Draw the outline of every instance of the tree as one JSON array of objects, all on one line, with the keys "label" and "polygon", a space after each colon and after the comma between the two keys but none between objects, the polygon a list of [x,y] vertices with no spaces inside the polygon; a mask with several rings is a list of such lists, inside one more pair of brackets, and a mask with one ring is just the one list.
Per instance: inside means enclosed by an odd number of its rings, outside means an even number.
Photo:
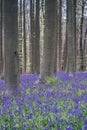
[{"label": "tree", "polygon": [[3,69],[2,71],[3,67],[2,69],[3,66],[3,62],[2,51],[2,0],[0,0],[0,74],[1,76]]},{"label": "tree", "polygon": [[35,30],[34,25],[35,21],[33,20],[35,20],[34,17],[34,0],[30,0],[30,73],[34,73],[34,60],[35,62],[34,55],[35,55],[34,53],[35,45],[34,47],[35,40],[35,36],[34,38],[35,34],[34,28]]},{"label": "tree", "polygon": [[86,70],[86,63],[87,61],[86,60],[87,48],[86,44],[87,40],[87,27],[85,31],[84,42],[83,47],[84,53],[83,51],[84,61],[84,67]]},{"label": "tree", "polygon": [[75,57],[74,62],[75,70],[76,72],[76,68],[77,66],[76,67],[77,59],[76,60],[77,53],[77,47],[76,43],[77,45],[76,40],[76,35],[77,37],[76,30],[76,10],[77,0],[73,0],[73,5],[74,3],[73,7],[74,5],[73,10],[73,17],[74,29],[73,27],[74,31],[74,59]]},{"label": "tree", "polygon": [[80,66],[80,70],[83,71],[84,69],[84,65],[83,52],[83,50],[84,52],[82,43],[83,41],[83,27],[84,15],[85,1],[86,0],[82,0],[82,6],[81,15],[80,28],[80,57],[81,61]]},{"label": "tree", "polygon": [[35,70],[35,73],[39,73],[40,71],[40,28],[39,17],[40,13],[39,15],[40,5],[40,0],[36,0],[36,9],[35,22],[35,54],[34,52],[35,56],[35,60],[34,63],[35,68],[34,66]]},{"label": "tree", "polygon": [[59,56],[58,61],[59,59],[58,64],[58,70],[61,71],[62,67],[61,69],[62,65],[61,67],[61,60],[62,52],[61,54],[62,50],[62,0],[59,0],[59,12],[58,17],[59,15],[58,20],[58,58]]},{"label": "tree", "polygon": [[22,65],[22,61],[23,57],[22,54],[22,50],[23,46],[22,48],[23,44],[23,4],[22,0],[20,0],[19,4],[18,8],[19,7],[18,20],[18,36],[19,34],[18,41],[19,46],[18,44],[19,49],[18,47],[19,51],[18,49],[19,53],[19,61],[20,71],[19,69],[20,73],[22,73],[22,69],[23,69]]},{"label": "tree", "polygon": [[63,51],[63,71],[66,71],[67,65],[67,24],[66,22],[66,27],[65,40]]},{"label": "tree", "polygon": [[67,28],[66,32],[67,30],[66,36],[67,34],[66,38],[67,42],[66,40],[67,44],[67,55],[68,53],[67,57],[68,55],[67,60],[67,70],[68,72],[73,74],[75,71],[75,46],[74,42],[75,38],[75,33],[74,35],[75,31],[75,24],[74,26],[75,20],[74,22],[75,18],[75,12],[74,14],[75,10],[74,12],[75,7],[74,9],[75,4],[74,6],[74,0],[69,1],[71,0],[67,0],[67,25],[65,26],[67,26],[66,30]]},{"label": "tree", "polygon": [[54,64],[54,73],[57,72],[58,66],[58,60],[57,59],[59,58],[58,51],[59,50],[58,47],[59,49],[58,44],[58,32],[59,32],[58,28],[59,16],[58,17],[59,13],[58,15],[59,11],[58,12],[59,8],[58,2],[57,1],[56,14],[56,37],[55,50],[55,57],[54,61],[55,59]]},{"label": "tree", "polygon": [[4,0],[4,48],[5,62],[4,60],[5,64],[5,85],[6,87],[10,87],[11,91],[14,93],[16,93],[15,88],[17,88],[19,85],[19,65],[18,52],[17,48],[18,50],[18,1],[16,0],[8,0],[10,1]]},{"label": "tree", "polygon": [[43,54],[43,62],[41,68],[40,77],[42,81],[44,81],[47,75],[48,76],[53,76],[54,70],[54,61],[55,51],[56,35],[56,6],[57,2],[56,0],[52,1],[54,0],[46,0],[45,3],[45,22],[44,37],[44,46],[43,51],[44,49]]},{"label": "tree", "polygon": [[24,41],[23,46],[24,44],[23,49],[23,53],[24,61],[23,66],[24,64],[23,68],[23,72],[26,73],[26,0],[23,0],[23,39]]}]

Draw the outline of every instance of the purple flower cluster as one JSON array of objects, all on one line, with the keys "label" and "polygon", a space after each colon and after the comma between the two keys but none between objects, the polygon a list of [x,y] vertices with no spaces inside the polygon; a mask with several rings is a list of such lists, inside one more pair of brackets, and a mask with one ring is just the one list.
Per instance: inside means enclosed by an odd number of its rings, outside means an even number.
[{"label": "purple flower cluster", "polygon": [[43,84],[39,82],[35,82],[38,80],[39,75],[37,74],[24,74],[20,76],[21,85],[20,88],[20,93],[16,96],[7,96],[3,94],[4,90],[5,90],[4,81],[0,79],[0,129],[26,130],[28,129],[33,130],[61,130],[86,130],[87,128],[87,73],[81,73],[79,72],[74,74],[76,75],[72,76],[69,76],[69,74],[64,72],[58,72],[54,74],[54,79],[57,78],[56,82],[57,82],[55,87],[53,84]]}]

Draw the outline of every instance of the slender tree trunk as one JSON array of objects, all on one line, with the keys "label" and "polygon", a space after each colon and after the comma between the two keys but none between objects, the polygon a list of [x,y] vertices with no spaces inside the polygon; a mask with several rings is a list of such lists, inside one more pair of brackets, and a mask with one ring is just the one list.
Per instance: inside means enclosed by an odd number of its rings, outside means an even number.
[{"label": "slender tree trunk", "polygon": [[2,65],[3,67],[3,63],[2,50],[3,50],[2,47],[2,0],[0,0],[0,76],[2,74],[3,70]]},{"label": "slender tree trunk", "polygon": [[57,63],[58,59],[58,54],[57,56],[58,52],[58,2],[57,2],[56,15],[56,37],[55,50],[55,57],[54,61],[55,59],[54,64],[54,72],[57,72],[58,66],[58,61]]},{"label": "slender tree trunk", "polygon": [[42,59],[43,55],[43,51],[44,39],[44,25],[45,17],[44,19],[45,13],[45,1],[43,0],[41,0],[41,13],[40,11],[41,15],[40,18],[41,16],[40,21],[40,72],[42,67],[42,63],[43,57]]},{"label": "slender tree trunk", "polygon": [[75,62],[74,60],[75,67],[75,71],[77,67],[76,65],[77,61],[77,51],[76,38],[77,37],[76,30],[76,10],[77,0],[73,0],[74,5],[73,14],[74,27],[74,51],[75,49],[74,53],[75,51],[74,55],[75,59],[74,58]]},{"label": "slender tree trunk", "polygon": [[22,53],[23,39],[23,18],[22,14],[23,10],[22,12],[23,8],[22,7],[23,3],[22,5],[22,0],[20,0],[20,4],[19,13],[19,22],[18,20],[19,24],[18,28],[19,30],[18,29],[19,33],[19,60],[20,58],[19,62],[20,68],[20,73],[22,73],[22,68],[23,70],[22,63],[23,57]]},{"label": "slender tree trunk", "polygon": [[2,15],[2,8],[3,10],[2,6],[3,8],[2,1],[3,0],[0,0],[0,72],[1,80],[3,75],[4,77],[3,72],[3,47],[2,34],[2,25],[3,27],[2,22],[3,22]]},{"label": "slender tree trunk", "polygon": [[40,4],[40,0],[36,0],[36,12],[35,25],[35,54],[34,52],[35,56],[35,62],[34,60],[35,71],[36,73],[40,73],[40,29],[39,16]]},{"label": "slender tree trunk", "polygon": [[56,0],[52,1],[54,0],[46,0],[45,3],[45,23],[44,38],[44,45],[43,58],[43,62],[40,74],[42,81],[44,81],[47,75],[48,76],[53,76],[54,70],[54,62],[55,56],[54,58],[55,54],[55,50],[56,38],[56,6],[57,2]]},{"label": "slender tree trunk", "polygon": [[24,64],[23,69],[23,73],[26,73],[26,0],[23,0],[23,36],[24,44],[22,45],[24,45],[23,49],[24,55],[23,53],[24,57],[24,62],[23,66]]},{"label": "slender tree trunk", "polygon": [[4,58],[5,60],[4,49],[4,1],[2,0],[2,4],[1,2],[2,6],[1,8],[2,12],[2,25],[1,23],[2,27],[1,26],[2,30],[2,35],[1,33],[2,39],[2,70],[1,79],[4,79],[4,75],[5,67]]},{"label": "slender tree trunk", "polygon": [[74,32],[75,31],[74,28],[75,28],[74,21],[75,17],[74,10],[74,1],[73,0],[69,1],[71,0],[67,0],[67,52],[68,56],[67,63],[67,71],[72,74],[75,72],[75,57],[74,53],[75,55],[75,51],[74,38],[75,40],[74,35],[75,37]]},{"label": "slender tree trunk", "polygon": [[86,70],[86,61],[87,63],[86,59],[87,51],[86,52],[87,48],[86,46],[87,38],[87,27],[86,29],[84,38],[83,51],[84,60],[83,58],[84,62],[85,72]]},{"label": "slender tree trunk", "polygon": [[34,63],[34,38],[35,40],[34,35],[35,35],[34,32],[34,1],[30,0],[30,73],[34,73],[34,65],[33,67]]},{"label": "slender tree trunk", "polygon": [[85,2],[86,1],[82,0],[82,13],[80,27],[80,54],[81,64],[80,62],[81,66],[80,64],[80,70],[83,71],[84,69],[84,63],[83,60],[84,62],[83,57],[83,48],[82,44],[83,40],[83,26],[84,16],[84,12]]},{"label": "slender tree trunk", "polygon": [[59,64],[58,66],[58,70],[61,71],[61,60],[62,52],[61,54],[62,50],[62,0],[59,0],[59,14],[58,27],[58,51],[59,49],[58,53],[59,51],[58,55],[59,59],[57,60],[59,60],[58,64]]},{"label": "slender tree trunk", "polygon": [[63,71],[66,71],[67,63],[67,22],[66,24],[66,28],[65,41],[64,45],[63,58],[64,58],[63,63]]},{"label": "slender tree trunk", "polygon": [[67,18],[66,22],[66,26],[65,39],[64,47],[63,54],[63,71],[67,71],[67,64],[68,56],[68,52],[67,49],[68,51],[67,42],[67,31],[68,25],[67,27],[68,23],[68,14],[67,16],[68,12],[68,8],[66,11],[66,20]]},{"label": "slender tree trunk", "polygon": [[4,51],[5,55],[4,53],[5,57],[5,85],[6,87],[10,87],[10,88],[13,93],[17,93],[18,92],[14,90],[19,86],[19,65],[18,52],[17,48],[18,50],[18,1],[16,0],[10,0],[8,1],[4,0]]}]

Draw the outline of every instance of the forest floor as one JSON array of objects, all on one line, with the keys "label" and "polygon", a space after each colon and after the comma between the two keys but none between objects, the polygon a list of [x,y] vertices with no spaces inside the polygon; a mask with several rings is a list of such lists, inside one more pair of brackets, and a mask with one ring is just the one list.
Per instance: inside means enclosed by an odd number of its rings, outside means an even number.
[{"label": "forest floor", "polygon": [[5,130],[3,129],[10,130],[87,130],[87,72],[83,73],[84,72],[78,72],[73,76],[69,76],[69,74],[67,73],[62,72],[58,72],[54,74],[54,77],[48,78],[46,84],[42,84],[41,82],[35,83],[38,79],[39,75],[35,74],[24,74],[20,76],[21,86],[20,91],[21,93],[14,97],[12,96],[7,96],[2,94],[2,92],[6,89],[4,86],[4,80],[0,80],[0,129]]}]

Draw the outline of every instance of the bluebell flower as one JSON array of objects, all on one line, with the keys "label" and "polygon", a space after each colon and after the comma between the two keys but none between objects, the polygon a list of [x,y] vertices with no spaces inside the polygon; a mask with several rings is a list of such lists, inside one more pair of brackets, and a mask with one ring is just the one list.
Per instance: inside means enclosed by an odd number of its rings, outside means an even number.
[{"label": "bluebell flower", "polygon": [[73,130],[73,128],[71,127],[67,127],[66,130]]},{"label": "bluebell flower", "polygon": [[58,114],[58,109],[55,107],[53,107],[52,112],[56,114],[57,112]]},{"label": "bluebell flower", "polygon": [[87,130],[87,123],[83,128],[83,130]]},{"label": "bluebell flower", "polygon": [[87,125],[87,116],[84,120],[84,124]]}]

